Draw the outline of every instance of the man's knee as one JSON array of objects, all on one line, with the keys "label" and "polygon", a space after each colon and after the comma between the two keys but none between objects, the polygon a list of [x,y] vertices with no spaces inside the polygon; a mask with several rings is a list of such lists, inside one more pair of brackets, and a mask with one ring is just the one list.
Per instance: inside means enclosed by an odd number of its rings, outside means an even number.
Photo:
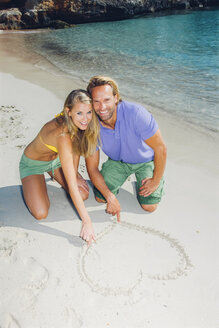
[{"label": "man's knee", "polygon": [[141,204],[141,206],[144,210],[149,212],[153,212],[157,209],[158,205],[159,204]]},{"label": "man's knee", "polygon": [[101,199],[96,196],[95,198],[97,202],[102,203],[106,203],[106,201],[102,199]]}]

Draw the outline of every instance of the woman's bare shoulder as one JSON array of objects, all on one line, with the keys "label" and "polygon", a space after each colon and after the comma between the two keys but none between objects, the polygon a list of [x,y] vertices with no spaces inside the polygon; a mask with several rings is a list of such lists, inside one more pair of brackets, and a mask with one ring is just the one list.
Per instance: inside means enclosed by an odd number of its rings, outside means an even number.
[{"label": "woman's bare shoulder", "polygon": [[50,139],[52,138],[52,139],[56,138],[55,139],[61,135],[68,134],[68,130],[66,126],[65,125],[61,125],[57,124],[56,120],[55,118],[50,121],[49,121],[45,124],[44,125],[41,129],[39,133],[43,138],[43,136]]}]

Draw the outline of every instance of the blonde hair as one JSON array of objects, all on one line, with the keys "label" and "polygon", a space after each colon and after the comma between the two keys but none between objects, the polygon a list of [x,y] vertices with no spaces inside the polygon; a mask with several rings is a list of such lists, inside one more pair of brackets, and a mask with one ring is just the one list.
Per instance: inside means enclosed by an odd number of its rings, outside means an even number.
[{"label": "blonde hair", "polygon": [[84,104],[88,104],[92,105],[92,100],[89,95],[85,90],[80,89],[76,89],[71,92],[67,97],[65,101],[63,110],[56,119],[56,121],[60,126],[61,124],[68,127],[67,128],[72,140],[73,150],[75,154],[80,155],[87,157],[95,153],[97,145],[100,139],[100,129],[99,122],[97,118],[96,114],[92,108],[92,118],[88,125],[87,129],[82,131],[75,125],[71,118],[68,114],[67,107],[71,111],[78,102],[80,102]]},{"label": "blonde hair", "polygon": [[87,87],[87,90],[90,95],[92,95],[92,89],[95,87],[105,85],[110,85],[112,89],[114,97],[116,94],[118,98],[118,102],[121,102],[122,100],[122,98],[120,96],[118,86],[116,82],[111,78],[106,76],[102,76],[98,75],[100,76],[95,76],[91,78]]}]

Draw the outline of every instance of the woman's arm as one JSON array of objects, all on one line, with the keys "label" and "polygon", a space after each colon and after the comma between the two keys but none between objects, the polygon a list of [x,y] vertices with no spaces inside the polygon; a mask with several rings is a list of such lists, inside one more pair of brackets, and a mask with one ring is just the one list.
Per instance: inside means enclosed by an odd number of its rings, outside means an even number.
[{"label": "woman's arm", "polygon": [[[75,155],[73,156],[74,166],[77,178],[77,184],[79,188],[80,193],[82,191],[83,195],[85,192],[85,195],[89,194],[89,188],[87,183],[78,171],[78,168],[80,160],[80,155]],[[82,197],[84,201],[86,199],[86,195],[85,198]]]},{"label": "woman's arm", "polygon": [[61,163],[62,168],[66,181],[68,185],[69,193],[74,204],[79,214],[82,221],[82,227],[80,235],[89,245],[95,238],[91,220],[86,209],[78,188],[77,183],[77,173],[74,166],[74,159],[72,147],[72,142],[70,136],[67,134],[63,134],[57,137],[57,143],[59,156]]},{"label": "woman's arm", "polygon": [[96,151],[94,155],[90,155],[92,156],[86,158],[86,167],[90,178],[92,182],[95,186],[102,194],[105,198],[107,202],[107,206],[106,210],[108,214],[117,215],[117,220],[119,223],[120,219],[120,204],[115,195],[110,191],[105,182],[103,177],[98,168],[99,164],[99,151],[100,150]]}]

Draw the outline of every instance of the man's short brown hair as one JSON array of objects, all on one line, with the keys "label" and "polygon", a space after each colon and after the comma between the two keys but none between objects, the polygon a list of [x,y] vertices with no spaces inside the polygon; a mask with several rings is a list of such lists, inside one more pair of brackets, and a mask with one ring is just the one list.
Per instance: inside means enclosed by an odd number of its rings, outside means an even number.
[{"label": "man's short brown hair", "polygon": [[100,76],[95,76],[91,78],[87,87],[87,90],[91,97],[92,95],[92,89],[95,87],[105,85],[110,85],[112,89],[114,97],[116,94],[118,97],[118,102],[121,102],[122,100],[119,94],[118,86],[116,82],[111,78],[106,76],[102,76],[98,75]]}]

